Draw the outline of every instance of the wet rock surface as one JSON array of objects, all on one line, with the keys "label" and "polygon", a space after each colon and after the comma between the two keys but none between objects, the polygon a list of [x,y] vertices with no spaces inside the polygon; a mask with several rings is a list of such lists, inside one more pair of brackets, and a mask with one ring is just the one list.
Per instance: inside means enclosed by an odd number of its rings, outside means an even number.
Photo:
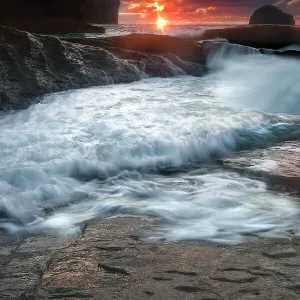
[{"label": "wet rock surface", "polygon": [[[93,39],[79,38],[60,39],[53,37],[36,35],[8,27],[0,26],[0,110],[19,109],[27,108],[31,104],[39,102],[39,97],[45,94],[71,89],[82,88],[117,83],[126,83],[148,77],[168,77],[182,75],[202,76],[207,70],[207,43],[213,44],[211,48],[224,53],[235,53],[250,54],[254,52],[268,55],[272,54],[299,57],[298,51],[282,52],[277,52],[261,49],[242,49],[238,50],[236,45],[226,46],[226,43],[205,42],[199,43],[195,41],[175,37],[145,34],[135,34],[119,37]],[[224,51],[225,47],[229,51]]]},{"label": "wet rock surface", "polygon": [[[100,44],[94,45],[85,45],[81,43],[71,43],[54,37],[38,36],[11,28],[0,26],[0,75],[1,79],[0,86],[0,110],[27,108],[30,104],[39,102],[40,99],[35,98],[46,94],[71,89],[116,83],[126,83],[150,76],[156,76],[167,77],[186,74],[202,76],[203,72],[201,64],[186,62],[168,51],[172,48],[166,48],[165,52],[147,53],[125,50],[114,46],[108,41],[104,41]],[[189,42],[200,52],[202,48],[194,43]],[[202,57],[199,56],[199,63]]]},{"label": "wet rock surface", "polygon": [[144,234],[156,225],[157,221],[130,219],[114,219],[89,224],[84,235],[69,237],[36,236],[19,239],[1,235],[0,242],[0,262],[1,266],[0,299],[159,299],[273,299],[299,299],[300,237],[291,233],[289,239],[254,239],[245,244],[236,246],[221,246],[198,243],[153,243],[146,240]]},{"label": "wet rock surface", "polygon": [[0,85],[0,109],[16,109],[25,108],[35,101],[31,99],[48,93],[82,87],[88,87],[94,85],[101,85],[110,83],[129,82],[140,78],[136,67],[128,63],[124,63],[106,50],[85,46],[75,45],[62,41],[57,38],[45,37],[40,37],[24,32],[5,27],[0,27],[0,64],[1,68],[0,73],[1,80]]},{"label": "wet rock surface", "polygon": [[223,159],[222,162],[223,167],[225,167],[243,174],[256,177],[265,181],[272,187],[276,187],[283,189],[295,191],[299,193],[300,179],[300,141],[289,141],[287,142],[281,143],[267,149],[260,149],[249,152],[246,152]]},{"label": "wet rock surface", "polygon": [[222,29],[214,29],[208,30],[198,37],[193,38],[199,40],[212,39],[224,39],[231,43],[232,43],[258,48],[279,49],[291,45],[296,44],[300,44],[300,28],[295,26],[266,25],[253,25],[249,26],[244,26],[230,27]]}]

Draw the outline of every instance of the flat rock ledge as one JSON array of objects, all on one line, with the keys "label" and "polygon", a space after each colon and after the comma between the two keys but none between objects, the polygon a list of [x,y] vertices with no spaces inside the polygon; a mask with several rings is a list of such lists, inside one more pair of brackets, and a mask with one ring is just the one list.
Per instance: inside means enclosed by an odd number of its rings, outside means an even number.
[{"label": "flat rock ledge", "polygon": [[277,188],[281,190],[291,191],[299,193],[300,179],[300,141],[287,141],[276,145],[267,149],[258,149],[253,151],[245,152],[226,158],[221,161],[222,166],[226,168],[251,177],[255,177],[266,182],[272,188]]},{"label": "flat rock ledge", "polygon": [[13,299],[127,299],[208,299],[212,300],[281,299],[295,300],[300,298],[300,236],[292,232],[288,239],[254,239],[245,244],[236,246],[221,246],[198,243],[151,243],[144,239],[144,234],[156,225],[158,221],[131,219],[113,219],[91,223],[87,227],[83,235],[67,237],[39,236],[27,237],[19,240],[2,234],[0,238],[0,300]]}]

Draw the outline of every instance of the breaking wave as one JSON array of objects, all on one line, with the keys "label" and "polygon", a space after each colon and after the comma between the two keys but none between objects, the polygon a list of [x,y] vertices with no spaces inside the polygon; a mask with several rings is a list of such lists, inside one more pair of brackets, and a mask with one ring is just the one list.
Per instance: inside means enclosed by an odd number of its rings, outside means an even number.
[{"label": "breaking wave", "polygon": [[[245,234],[258,234],[295,225],[298,221],[298,207],[290,196],[276,195],[269,191],[262,182],[241,177],[235,173],[227,172],[211,163],[216,160],[239,151],[267,147],[281,141],[300,138],[299,99],[300,91],[298,85],[300,74],[297,61],[259,55],[253,50],[238,48],[241,53],[248,51],[248,56],[242,56],[232,49],[222,48],[210,58],[211,65],[222,62],[222,68],[202,78],[186,76],[164,79],[148,79],[126,85],[112,85],[53,94],[44,97],[42,102],[22,111],[3,114],[0,120],[0,226],[12,233],[51,231],[66,233],[78,231],[78,223],[97,217],[109,217],[119,215],[154,216],[162,219],[164,225],[159,233],[170,240],[195,239],[232,243],[241,241]],[[282,76],[283,72],[290,76]]]}]

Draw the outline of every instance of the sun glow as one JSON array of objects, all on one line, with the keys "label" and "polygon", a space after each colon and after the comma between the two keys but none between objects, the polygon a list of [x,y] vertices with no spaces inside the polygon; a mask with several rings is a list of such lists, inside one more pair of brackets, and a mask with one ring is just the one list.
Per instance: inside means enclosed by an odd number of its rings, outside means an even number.
[{"label": "sun glow", "polygon": [[163,35],[164,33],[164,29],[165,27],[168,23],[169,22],[160,16],[158,16],[158,19],[156,25],[157,23],[157,28],[162,31]]},{"label": "sun glow", "polygon": [[165,6],[163,5],[159,5],[158,1],[153,3],[155,4],[154,5],[156,9],[158,18],[157,19],[156,26],[157,24],[157,29],[161,30],[161,31],[164,35],[165,30],[165,26],[167,25],[169,21],[165,19],[162,16],[161,18],[160,12],[162,12],[164,10]]}]

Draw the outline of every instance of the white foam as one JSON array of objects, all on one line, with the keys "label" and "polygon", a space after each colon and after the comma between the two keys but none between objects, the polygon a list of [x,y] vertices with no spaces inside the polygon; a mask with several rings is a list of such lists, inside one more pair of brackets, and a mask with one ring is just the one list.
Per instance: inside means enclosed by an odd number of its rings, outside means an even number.
[{"label": "white foam", "polygon": [[[1,226],[13,233],[44,231],[77,232],[79,222],[96,217],[107,217],[119,214],[150,215],[163,218],[166,225],[163,232],[170,239],[187,239],[192,238],[232,242],[241,241],[243,234],[291,226],[297,222],[297,210],[292,198],[277,196],[267,192],[264,185],[226,172],[207,175],[187,175],[187,170],[197,170],[200,163],[240,150],[267,146],[290,137],[299,137],[299,124],[290,117],[243,110],[231,104],[232,96],[237,96],[240,88],[240,96],[257,86],[257,77],[252,74],[256,69],[259,75],[262,69],[246,66],[244,79],[251,78],[246,87],[240,84],[238,70],[243,74],[237,63],[229,63],[223,71],[201,78],[196,78],[185,76],[167,79],[151,79],[127,85],[114,85],[66,92],[46,96],[43,102],[23,111],[4,114],[0,120],[0,210],[8,213],[7,219],[1,221]],[[159,174],[175,168],[184,169],[183,174],[164,176]],[[293,74],[297,71],[287,62]],[[267,65],[270,71],[274,71],[272,64]],[[269,78],[279,79],[274,75]],[[289,86],[294,82],[293,77]]]},{"label": "white foam", "polygon": [[254,163],[249,169],[261,171],[270,172],[276,170],[276,169],[278,166],[276,162],[272,160],[264,159],[251,159],[251,163]]}]

